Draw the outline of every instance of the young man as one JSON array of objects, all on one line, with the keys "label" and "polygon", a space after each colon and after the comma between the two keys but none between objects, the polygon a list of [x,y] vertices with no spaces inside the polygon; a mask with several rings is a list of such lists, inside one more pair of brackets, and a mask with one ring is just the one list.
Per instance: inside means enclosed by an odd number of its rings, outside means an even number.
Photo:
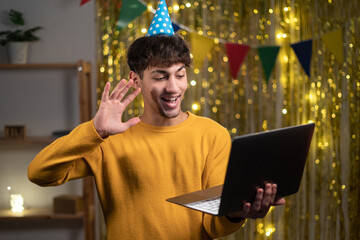
[{"label": "young man", "polygon": [[[42,186],[60,185],[70,180],[88,176],[94,176],[99,197],[107,226],[108,239],[208,239],[224,236],[233,232],[243,224],[245,218],[263,218],[272,205],[284,204],[284,199],[274,202],[276,191],[276,184],[267,184],[265,189],[259,189],[254,204],[246,203],[242,211],[225,217],[216,217],[169,203],[165,199],[182,194],[223,184],[231,143],[230,135],[226,129],[210,119],[199,117],[181,110],[181,102],[187,88],[186,68],[191,62],[187,45],[179,35],[155,35],[137,39],[128,50],[128,63],[131,70],[129,82],[122,80],[110,94],[110,83],[106,84],[98,111],[92,121],[80,125],[68,135],[57,140],[40,152],[30,164],[28,170],[29,179]],[[122,123],[122,115],[127,105],[142,91],[144,102],[144,111],[141,116]],[[134,84],[135,90],[124,98],[125,95]]]}]

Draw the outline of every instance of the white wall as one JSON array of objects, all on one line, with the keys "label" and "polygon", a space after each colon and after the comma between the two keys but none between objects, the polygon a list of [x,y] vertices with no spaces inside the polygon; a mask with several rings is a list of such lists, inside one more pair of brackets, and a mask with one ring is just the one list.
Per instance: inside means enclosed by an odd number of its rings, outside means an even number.
[{"label": "white wall", "polygon": [[[76,72],[72,70],[0,70],[0,137],[3,137],[3,131],[4,125],[13,124],[26,124],[28,136],[40,136],[49,135],[56,130],[71,129],[79,123],[79,109],[77,95],[78,90]],[[95,41],[95,0],[92,0],[80,8],[80,0],[1,0],[0,5],[0,31],[13,29],[8,20],[8,10],[13,9],[22,12],[26,23],[25,29],[40,26],[44,28],[36,33],[42,40],[30,44],[28,63],[76,63],[80,58],[92,62],[93,100],[93,109],[95,109],[96,58]],[[9,208],[9,192],[6,187],[11,185],[13,193],[21,193],[25,200],[25,207],[51,206],[53,197],[65,193],[82,194],[81,180],[72,182],[59,187],[41,188],[29,182],[27,178],[27,167],[31,160],[45,145],[17,145],[0,143],[0,208]],[[0,222],[0,240],[16,239],[20,240],[27,239],[83,239],[83,234],[80,222],[68,223],[55,221],[35,222],[8,223]],[[7,63],[6,47],[0,46],[0,63]]]}]

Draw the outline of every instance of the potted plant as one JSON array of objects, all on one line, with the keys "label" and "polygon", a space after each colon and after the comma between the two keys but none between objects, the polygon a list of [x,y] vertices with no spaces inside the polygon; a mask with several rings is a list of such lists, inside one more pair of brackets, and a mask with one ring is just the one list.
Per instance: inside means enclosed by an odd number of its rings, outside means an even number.
[{"label": "potted plant", "polygon": [[[17,29],[13,31],[0,31],[0,43],[3,47],[7,45],[10,63],[19,64],[25,64],[27,60],[27,55],[28,43],[30,42],[39,40],[39,38],[33,34],[42,27],[35,27],[27,30],[23,30]],[[25,22],[23,18],[22,13],[14,10],[10,10],[9,15],[10,21],[18,27],[24,26]]]}]

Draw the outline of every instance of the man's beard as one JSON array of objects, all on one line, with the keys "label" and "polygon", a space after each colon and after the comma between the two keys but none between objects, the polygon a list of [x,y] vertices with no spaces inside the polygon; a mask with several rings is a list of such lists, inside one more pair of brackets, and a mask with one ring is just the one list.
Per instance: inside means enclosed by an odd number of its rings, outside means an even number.
[{"label": "man's beard", "polygon": [[179,116],[180,112],[180,107],[179,110],[176,112],[172,113],[172,112],[170,113],[161,108],[159,109],[160,111],[160,113],[163,117],[168,118],[175,118]]}]

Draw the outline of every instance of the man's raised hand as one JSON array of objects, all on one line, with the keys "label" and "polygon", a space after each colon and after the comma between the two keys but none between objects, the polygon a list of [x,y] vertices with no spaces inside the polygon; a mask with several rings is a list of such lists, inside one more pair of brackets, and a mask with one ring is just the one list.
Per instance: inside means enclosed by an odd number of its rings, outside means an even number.
[{"label": "man's raised hand", "polygon": [[110,94],[110,84],[111,83],[107,82],[104,88],[99,108],[94,118],[94,124],[95,128],[101,137],[104,138],[108,136],[124,132],[129,128],[134,125],[140,122],[139,116],[134,118],[122,123],[122,115],[126,108],[135,98],[140,92],[140,88],[137,88],[131,93],[124,98],[125,95],[135,83],[131,78],[127,83],[125,79],[122,79]]}]

